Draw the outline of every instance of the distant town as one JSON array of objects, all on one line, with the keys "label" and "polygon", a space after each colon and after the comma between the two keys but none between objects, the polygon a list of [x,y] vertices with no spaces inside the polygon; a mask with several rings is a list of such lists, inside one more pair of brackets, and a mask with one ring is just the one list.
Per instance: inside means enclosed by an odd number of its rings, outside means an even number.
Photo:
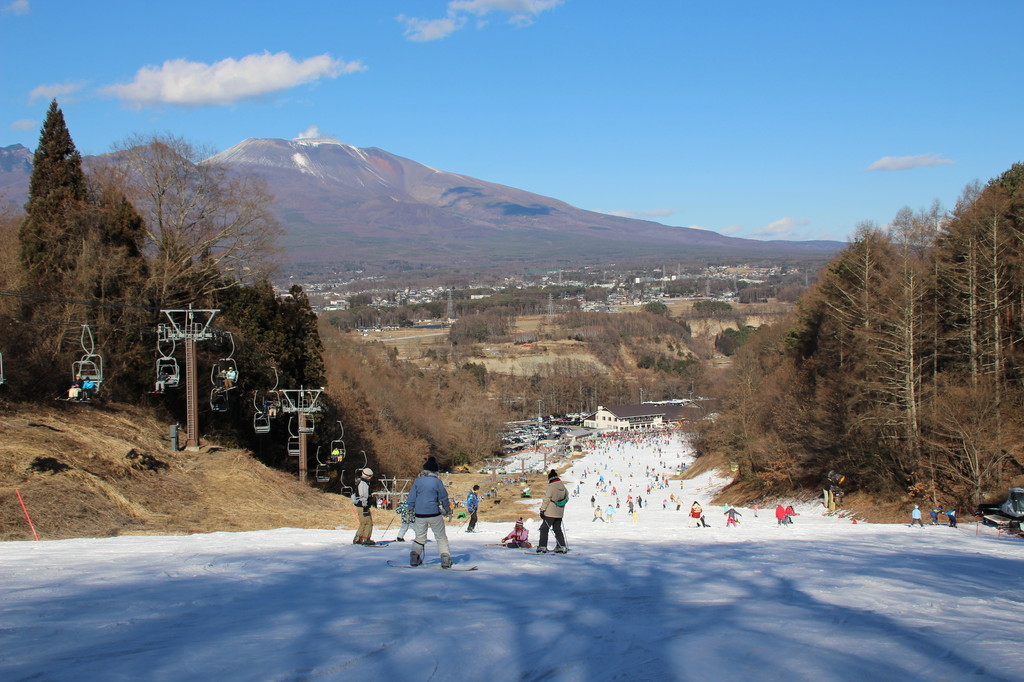
[{"label": "distant town", "polygon": [[564,308],[566,302],[573,301],[578,309],[609,312],[666,299],[691,298],[751,302],[779,296],[785,290],[803,290],[808,284],[812,273],[821,263],[794,265],[721,264],[690,267],[617,268],[613,265],[597,268],[535,270],[516,275],[496,276],[492,274],[441,278],[436,282],[414,285],[398,283],[396,276],[366,275],[358,271],[326,279],[290,277],[276,288],[284,296],[293,285],[301,285],[315,312],[345,311],[356,305],[377,309],[389,309],[401,306],[416,308],[428,306],[433,313],[418,322],[456,316],[456,303],[488,299],[496,294],[519,290],[548,292],[552,307]]}]

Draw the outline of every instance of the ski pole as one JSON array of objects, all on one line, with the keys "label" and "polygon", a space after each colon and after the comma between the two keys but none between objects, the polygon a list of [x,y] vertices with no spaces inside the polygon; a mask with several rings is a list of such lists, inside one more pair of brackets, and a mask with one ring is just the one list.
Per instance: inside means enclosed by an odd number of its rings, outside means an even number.
[{"label": "ski pole", "polygon": [[39,540],[38,534],[37,534],[32,521],[19,489],[16,489],[16,493],[30,528],[36,541],[40,541]]},{"label": "ski pole", "polygon": [[389,522],[384,531],[382,531],[380,538],[383,539],[383,537],[387,532],[389,530],[395,519],[398,515],[396,512],[395,514]]}]

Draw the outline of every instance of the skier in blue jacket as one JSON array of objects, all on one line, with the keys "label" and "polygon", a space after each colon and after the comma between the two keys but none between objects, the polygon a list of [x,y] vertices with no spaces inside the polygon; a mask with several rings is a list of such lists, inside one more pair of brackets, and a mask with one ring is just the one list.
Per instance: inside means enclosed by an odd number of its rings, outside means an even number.
[{"label": "skier in blue jacket", "polygon": [[468,525],[466,532],[474,532],[477,521],[477,513],[479,506],[479,494],[478,496],[479,485],[474,485],[472,491],[469,492],[467,496],[466,507],[470,515]]},{"label": "skier in blue jacket", "polygon": [[452,563],[443,515],[450,517],[451,509],[447,491],[437,475],[439,468],[437,461],[432,455],[426,461],[420,474],[413,484],[407,498],[407,504],[415,515],[414,529],[415,533],[414,545],[410,554],[410,565],[418,566],[422,563],[428,528],[432,531],[438,546],[442,568],[450,568]]}]

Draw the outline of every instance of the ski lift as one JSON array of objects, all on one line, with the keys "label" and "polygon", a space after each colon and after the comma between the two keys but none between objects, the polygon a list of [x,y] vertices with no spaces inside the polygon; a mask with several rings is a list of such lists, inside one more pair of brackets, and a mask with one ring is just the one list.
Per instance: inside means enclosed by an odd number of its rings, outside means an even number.
[{"label": "ski lift", "polygon": [[230,398],[228,390],[214,387],[211,392],[211,402],[210,400],[211,409],[216,412],[227,412],[230,406]]},{"label": "ski lift", "polygon": [[261,434],[269,433],[271,429],[271,421],[269,415],[265,412],[256,412],[253,416],[253,423],[254,433]]},{"label": "ski lift", "polygon": [[82,348],[85,353],[80,360],[76,361],[72,364],[72,374],[74,379],[84,382],[93,382],[97,390],[104,379],[102,366],[103,362],[102,356],[95,353],[94,339],[88,324],[82,324],[81,342]]},{"label": "ski lift", "polygon": [[300,420],[298,430],[299,434],[310,434],[314,433],[315,427],[315,420],[311,414],[306,414],[304,419]]},{"label": "ski lift", "polygon": [[321,449],[318,445],[316,455],[317,466],[314,473],[316,482],[321,483],[326,483],[330,481],[329,470],[326,465],[321,459]]},{"label": "ski lift", "polygon": [[260,408],[257,402],[257,395],[254,391],[253,398],[253,402],[255,410],[253,416],[253,426],[255,433],[260,434],[269,433],[271,429],[271,418],[269,414],[266,410]]},{"label": "ski lift", "polygon": [[211,379],[214,386],[227,390],[231,390],[237,386],[238,373],[237,364],[233,358],[235,348],[233,336],[230,332],[222,332],[226,336],[230,343],[231,349],[227,356],[222,358],[215,362],[211,370]]},{"label": "ski lift", "polygon": [[[158,333],[157,350],[160,355],[156,362],[156,374],[158,381],[162,381],[164,388],[176,388],[180,383],[180,369],[177,361],[173,356],[176,345],[174,341],[166,338],[166,333],[158,329]],[[168,350],[166,344],[171,344]]]},{"label": "ski lift", "polygon": [[293,430],[294,419],[290,417],[288,427],[289,436],[287,444],[287,454],[290,456],[299,456],[301,453],[301,445],[300,438]]},{"label": "ski lift", "polygon": [[263,401],[263,411],[266,412],[269,418],[273,419],[280,415],[281,411],[282,403],[280,392],[278,391],[279,377],[276,367],[272,367],[275,377],[275,381],[272,388],[266,392],[266,396]]},{"label": "ski lift", "polygon": [[176,359],[172,357],[157,359],[156,366],[156,376],[161,379],[165,388],[174,388],[180,385],[180,370]]},{"label": "ski lift", "polygon": [[0,352],[0,385],[3,385],[6,381],[3,369],[3,356]]},{"label": "ski lift", "polygon": [[334,464],[338,464],[342,462],[346,454],[346,447],[343,439],[344,433],[342,422],[339,419],[338,424],[340,432],[339,436],[335,439],[331,441],[330,448],[327,458],[328,463]]}]

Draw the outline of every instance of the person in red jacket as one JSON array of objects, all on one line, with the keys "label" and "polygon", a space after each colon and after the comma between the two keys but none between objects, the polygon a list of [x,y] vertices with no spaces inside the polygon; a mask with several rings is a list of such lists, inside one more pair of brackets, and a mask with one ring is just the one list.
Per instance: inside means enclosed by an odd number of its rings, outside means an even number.
[{"label": "person in red jacket", "polygon": [[781,504],[776,507],[775,516],[777,520],[777,525],[781,526],[785,525],[787,516],[786,510]]}]

